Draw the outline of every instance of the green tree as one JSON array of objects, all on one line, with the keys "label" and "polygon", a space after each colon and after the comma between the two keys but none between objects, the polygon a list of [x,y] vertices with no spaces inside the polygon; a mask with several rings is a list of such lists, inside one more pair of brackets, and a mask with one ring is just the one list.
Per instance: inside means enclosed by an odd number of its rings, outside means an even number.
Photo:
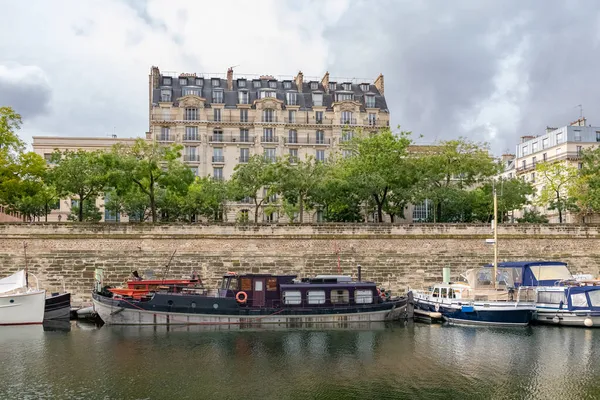
[{"label": "green tree", "polygon": [[577,211],[577,207],[574,196],[572,194],[576,186],[578,177],[578,173],[576,168],[568,163],[560,162],[544,162],[536,164],[536,172],[543,186],[537,199],[537,205],[546,207],[551,210],[557,210],[559,215],[559,223],[563,223],[563,214],[567,211]]},{"label": "green tree", "polygon": [[497,190],[498,214],[498,222],[506,222],[509,218],[509,213],[514,210],[522,209],[526,205],[530,204],[530,198],[536,191],[530,183],[518,178],[511,179],[501,179],[495,182],[487,182],[474,190],[474,197],[473,197],[476,216],[475,220],[486,222],[490,222],[493,218],[493,187],[495,186]]},{"label": "green tree", "polygon": [[69,221],[90,222],[98,222],[102,219],[102,215],[99,209],[96,205],[96,197],[90,197],[85,199],[83,203],[83,207],[79,207],[81,203],[77,201],[73,204],[71,208],[71,212],[67,218]]},{"label": "green tree", "polygon": [[[255,155],[249,158],[247,163],[237,165],[234,170],[234,173],[231,179],[231,192],[234,200],[241,200],[245,198],[250,198],[254,204],[254,222],[258,223],[258,213],[261,206],[276,189],[272,186],[275,182],[275,164],[266,159],[261,155]],[[258,195],[261,188],[265,189],[266,195],[261,197]]]},{"label": "green tree", "polygon": [[457,196],[454,189],[463,190],[471,189],[477,183],[481,182],[497,173],[499,168],[489,153],[488,144],[475,142],[463,138],[454,140],[443,141],[416,156],[418,160],[418,173],[421,177],[420,188],[416,196],[417,201],[428,199],[433,202],[433,222],[441,222],[445,221],[444,215],[452,221],[458,218],[443,211],[442,207],[452,207],[447,196]]},{"label": "green tree", "polygon": [[582,152],[581,168],[578,176],[574,183],[570,194],[578,209],[583,222],[586,216],[600,212],[600,146],[595,148],[587,149]]},{"label": "green tree", "polygon": [[536,210],[525,210],[522,218],[517,218],[517,222],[520,223],[530,223],[535,224],[548,223],[549,221],[547,217]]},{"label": "green tree", "polygon": [[22,122],[21,116],[9,107],[0,107],[0,154],[5,152],[14,154],[22,152],[24,148],[24,143],[15,132],[20,129]]},{"label": "green tree", "polygon": [[334,222],[359,222],[363,220],[361,212],[361,199],[353,189],[350,184],[344,177],[345,173],[342,168],[336,161],[327,164],[324,174],[319,183],[315,188],[312,197],[315,209],[323,211],[325,221]]},{"label": "green tree", "polygon": [[[105,186],[107,176],[107,172],[104,164],[102,160],[103,153],[99,151],[90,151],[79,150],[77,151],[54,152],[52,156],[52,160],[54,167],[50,169],[49,175],[56,188],[57,193],[61,197],[70,197],[81,204],[87,201],[91,204],[100,194]],[[84,221],[84,207],[77,207],[77,211],[78,221]]]},{"label": "green tree", "polygon": [[350,140],[342,145],[342,149],[351,154],[340,161],[344,179],[346,179],[361,200],[365,202],[370,199],[374,201],[379,222],[383,222],[383,212],[389,205],[389,197],[394,191],[398,194],[405,193],[417,182],[418,177],[415,170],[412,158],[408,157],[407,149],[411,143],[410,132],[405,132],[395,135],[388,129],[384,129],[377,133],[365,133],[359,132]]},{"label": "green tree", "polygon": [[180,155],[181,146],[162,146],[155,142],[149,142],[143,139],[137,139],[131,147],[120,144],[115,145],[110,153],[106,154],[104,158],[106,164],[110,170],[108,183],[115,190],[121,199],[133,199],[139,207],[140,193],[147,197],[152,222],[158,222],[157,207],[158,194],[162,190],[167,190],[171,195],[163,195],[163,208],[166,207],[165,201],[185,194],[194,177],[190,169],[180,161]]}]

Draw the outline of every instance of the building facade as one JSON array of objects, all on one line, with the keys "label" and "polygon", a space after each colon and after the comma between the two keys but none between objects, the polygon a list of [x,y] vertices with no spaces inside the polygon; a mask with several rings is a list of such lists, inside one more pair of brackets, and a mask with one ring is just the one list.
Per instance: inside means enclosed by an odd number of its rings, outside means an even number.
[{"label": "building facade", "polygon": [[[373,82],[345,79],[331,79],[328,72],[320,79],[305,79],[301,71],[294,77],[282,78],[242,75],[234,77],[233,70],[229,69],[225,77],[190,73],[161,73],[158,67],[152,67],[149,79],[149,126],[148,139],[162,143],[183,145],[183,160],[197,176],[209,176],[215,179],[230,179],[237,165],[247,162],[251,156],[259,154],[274,160],[278,157],[291,156],[301,160],[308,156],[323,161],[339,149],[340,143],[351,138],[356,129],[375,131],[389,126],[390,116],[384,96],[384,78],[381,74]],[[238,213],[248,208],[248,204],[240,203],[230,205],[227,220],[234,221]],[[276,222],[280,217],[276,215],[261,214],[262,221]],[[318,221],[319,213],[310,215],[313,221]]]}]

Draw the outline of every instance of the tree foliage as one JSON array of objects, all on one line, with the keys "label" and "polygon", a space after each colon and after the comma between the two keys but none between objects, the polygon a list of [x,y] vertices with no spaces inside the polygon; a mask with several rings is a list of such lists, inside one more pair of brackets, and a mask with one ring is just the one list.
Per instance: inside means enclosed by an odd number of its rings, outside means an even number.
[{"label": "tree foliage", "polygon": [[543,162],[536,165],[536,172],[543,185],[541,190],[537,199],[537,205],[545,207],[551,210],[557,210],[559,215],[559,223],[563,223],[563,216],[566,211],[577,211],[577,206],[574,193],[577,187],[578,174],[577,170],[573,165],[562,162]]},{"label": "tree foliage", "polygon": [[[258,216],[260,208],[268,197],[275,192],[274,184],[275,182],[276,164],[271,162],[261,155],[255,155],[249,158],[248,163],[238,164],[235,168],[234,173],[231,179],[231,188],[232,198],[239,201],[247,198],[251,199],[254,204],[254,221],[258,223]],[[265,192],[263,196],[260,195],[260,191],[264,188]]]}]

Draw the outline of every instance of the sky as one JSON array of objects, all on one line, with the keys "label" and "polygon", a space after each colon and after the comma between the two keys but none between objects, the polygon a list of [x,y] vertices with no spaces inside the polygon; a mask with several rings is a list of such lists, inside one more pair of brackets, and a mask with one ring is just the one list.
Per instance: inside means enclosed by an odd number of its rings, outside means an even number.
[{"label": "sky", "polygon": [[235,74],[295,75],[300,70],[307,76],[321,76],[328,70],[331,76],[374,79],[382,72],[385,77],[385,94],[394,127],[413,132],[416,142],[427,143],[461,137],[488,143],[494,153],[513,152],[520,136],[542,134],[547,126],[563,126],[579,118],[581,111],[591,125],[600,126],[598,76],[600,72],[600,2],[593,0],[451,0],[312,0],[194,1],[172,0],[28,0],[0,0],[0,105],[10,105],[23,116],[24,123],[20,135],[28,142],[36,135],[137,137],[148,131],[148,75],[152,64],[164,71],[208,73],[225,73],[228,67],[235,66]]}]

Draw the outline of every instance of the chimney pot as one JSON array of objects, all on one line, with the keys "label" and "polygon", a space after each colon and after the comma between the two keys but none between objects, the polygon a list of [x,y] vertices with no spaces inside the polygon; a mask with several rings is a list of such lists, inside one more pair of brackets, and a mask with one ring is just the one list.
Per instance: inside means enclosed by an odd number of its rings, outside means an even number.
[{"label": "chimney pot", "polygon": [[227,73],[227,85],[229,91],[233,90],[233,68],[228,68]]}]

